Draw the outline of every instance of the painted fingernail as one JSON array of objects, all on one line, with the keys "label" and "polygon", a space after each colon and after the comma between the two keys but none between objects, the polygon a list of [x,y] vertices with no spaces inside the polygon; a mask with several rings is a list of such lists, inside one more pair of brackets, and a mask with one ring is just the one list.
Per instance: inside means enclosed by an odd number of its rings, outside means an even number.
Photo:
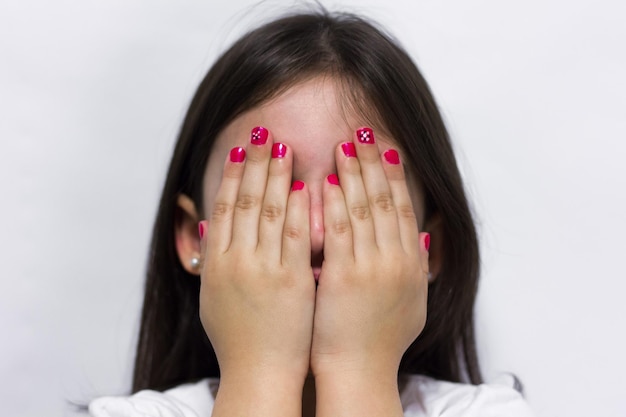
[{"label": "painted fingernail", "polygon": [[424,244],[426,251],[429,251],[430,245],[430,234],[428,233],[426,233],[424,237]]},{"label": "painted fingernail", "polygon": [[327,176],[327,182],[333,185],[339,185],[339,180],[337,175],[335,174],[331,174]]},{"label": "painted fingernail", "polygon": [[268,130],[263,127],[259,126],[256,127],[251,130],[251,143],[257,145],[262,145],[266,143],[268,136]]},{"label": "painted fingernail", "polygon": [[302,190],[303,189],[305,185],[304,182],[298,180],[293,183],[291,190],[294,191]]},{"label": "painted fingernail", "polygon": [[341,145],[344,155],[348,157],[356,157],[356,148],[353,142],[346,142]]},{"label": "painted fingernail", "polygon": [[202,221],[198,223],[198,230],[200,239],[202,239],[204,235],[205,230],[204,229],[204,225]]},{"label": "painted fingernail", "polygon": [[358,129],[356,132],[357,138],[360,143],[368,144],[372,144],[375,143],[375,139],[373,131],[371,128],[366,127],[364,128]]},{"label": "painted fingernail", "polygon": [[385,151],[383,155],[384,155],[386,161],[391,164],[396,165],[400,164],[399,155],[397,151],[393,149],[388,149],[390,150]]},{"label": "painted fingernail", "polygon": [[246,154],[245,149],[241,147],[235,147],[231,149],[230,154],[230,161],[232,162],[239,163],[244,161]]},{"label": "painted fingernail", "polygon": [[272,158],[283,158],[285,155],[287,151],[287,146],[281,143],[274,143],[272,147],[272,151],[271,154]]}]

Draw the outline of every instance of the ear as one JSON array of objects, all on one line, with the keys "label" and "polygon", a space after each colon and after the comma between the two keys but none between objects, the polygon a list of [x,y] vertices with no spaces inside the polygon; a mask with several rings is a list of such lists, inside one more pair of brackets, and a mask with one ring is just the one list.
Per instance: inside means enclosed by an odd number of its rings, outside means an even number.
[{"label": "ear", "polygon": [[200,275],[199,261],[201,256],[200,244],[200,240],[198,232],[198,225],[199,219],[195,205],[191,199],[186,195],[180,194],[177,200],[177,205],[175,217],[175,245],[179,259],[184,269],[189,273],[195,275]]},{"label": "ear", "polygon": [[443,259],[443,221],[441,216],[438,212],[432,215],[431,215],[427,222],[425,222],[423,231],[430,233],[431,236],[429,254],[429,282],[433,282],[438,276],[441,270]]}]

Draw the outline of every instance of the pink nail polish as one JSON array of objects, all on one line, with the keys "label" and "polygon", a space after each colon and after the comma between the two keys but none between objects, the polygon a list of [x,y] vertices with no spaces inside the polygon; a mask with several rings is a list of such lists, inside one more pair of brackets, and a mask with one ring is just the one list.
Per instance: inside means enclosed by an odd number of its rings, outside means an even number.
[{"label": "pink nail polish", "polygon": [[235,147],[231,149],[230,154],[230,160],[231,162],[240,163],[244,161],[246,154],[246,152],[244,148],[240,147]]},{"label": "pink nail polish", "polygon": [[282,158],[286,155],[287,149],[286,145],[285,145],[281,143],[274,143],[272,147],[272,150],[271,154],[272,158]]},{"label": "pink nail polish", "polygon": [[339,180],[337,175],[335,174],[329,174],[327,178],[328,183],[332,184],[333,185],[339,185]]},{"label": "pink nail polish", "polygon": [[344,155],[348,157],[356,157],[356,148],[353,142],[346,142],[341,145]]},{"label": "pink nail polish", "polygon": [[204,225],[202,221],[198,223],[198,230],[200,239],[202,239],[205,231],[204,229]]},{"label": "pink nail polish", "polygon": [[360,143],[368,144],[372,144],[375,143],[375,139],[374,134],[372,129],[368,127],[367,127],[356,130],[356,134],[357,138]]},{"label": "pink nail polish", "polygon": [[424,237],[424,244],[426,251],[429,251],[430,245],[430,234],[428,233],[426,233]]},{"label": "pink nail polish", "polygon": [[399,156],[398,152],[394,149],[390,149],[384,152],[384,156],[387,162],[394,165],[398,165],[400,163]]},{"label": "pink nail polish", "polygon": [[294,191],[302,190],[303,189],[305,185],[304,182],[298,180],[293,183],[291,190]]},{"label": "pink nail polish", "polygon": [[268,130],[263,127],[259,126],[256,127],[251,130],[251,143],[257,145],[262,145],[266,143],[268,136]]}]

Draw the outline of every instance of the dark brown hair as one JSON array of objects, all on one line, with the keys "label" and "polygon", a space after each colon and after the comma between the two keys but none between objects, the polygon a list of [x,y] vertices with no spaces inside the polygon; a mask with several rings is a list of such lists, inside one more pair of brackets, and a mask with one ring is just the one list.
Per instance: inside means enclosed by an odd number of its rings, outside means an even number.
[{"label": "dark brown hair", "polygon": [[441,247],[443,252],[442,266],[437,278],[429,287],[427,323],[422,333],[406,352],[401,363],[400,373],[418,373],[449,381],[481,382],[474,337],[473,312],[478,280],[479,254],[475,228],[447,132],[429,87],[408,55],[387,35],[370,22],[350,14],[333,14],[322,10],[280,18],[245,35],[218,59],[199,86],[186,116],[173,154],[153,231],[133,381],[133,392],[147,388],[162,390],[187,381],[220,376],[217,360],[199,319],[199,279],[188,274],[180,264],[174,245],[177,196],[182,193],[191,196],[197,207],[202,208],[203,176],[213,143],[222,129],[239,114],[258,105],[298,82],[316,75],[328,75],[341,80],[355,107],[376,120],[395,140],[406,156],[405,166],[420,183],[424,192],[427,218],[437,213],[442,221]]}]

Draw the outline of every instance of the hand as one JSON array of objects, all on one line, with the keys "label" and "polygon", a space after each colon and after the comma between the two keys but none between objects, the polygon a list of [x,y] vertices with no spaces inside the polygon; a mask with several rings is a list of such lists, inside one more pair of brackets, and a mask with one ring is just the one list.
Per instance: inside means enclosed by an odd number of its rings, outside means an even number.
[{"label": "hand", "polygon": [[[361,380],[383,380],[394,386],[400,361],[405,351],[424,328],[426,316],[428,256],[424,241],[426,234],[420,235],[403,169],[394,150],[387,154],[392,162],[380,154],[376,143],[362,143],[356,140],[336,147],[336,162],[340,186],[326,183],[324,187],[324,221],[325,227],[324,258],[317,291],[311,358],[311,366],[318,386],[324,381],[340,379],[355,393]],[[360,393],[361,402],[367,402],[368,393]],[[397,385],[394,396],[398,400]]]},{"label": "hand", "polygon": [[[310,262],[309,212],[309,195],[306,188],[290,192],[293,159],[290,150],[283,148],[286,152],[283,157],[271,157],[273,141],[270,134],[266,143],[249,144],[245,152],[240,148],[234,148],[224,166],[223,177],[209,221],[201,224],[207,228],[202,241],[204,258],[201,276],[200,313],[202,324],[213,346],[219,363],[221,375],[220,392],[229,384],[237,391],[234,401],[243,401],[242,385],[256,391],[269,387],[280,393],[280,382],[284,381],[287,390],[299,386],[300,393],[309,367],[312,327],[315,297],[315,283]],[[280,145],[274,143],[274,152],[279,153]],[[246,158],[241,162],[232,162],[242,155]]]}]

